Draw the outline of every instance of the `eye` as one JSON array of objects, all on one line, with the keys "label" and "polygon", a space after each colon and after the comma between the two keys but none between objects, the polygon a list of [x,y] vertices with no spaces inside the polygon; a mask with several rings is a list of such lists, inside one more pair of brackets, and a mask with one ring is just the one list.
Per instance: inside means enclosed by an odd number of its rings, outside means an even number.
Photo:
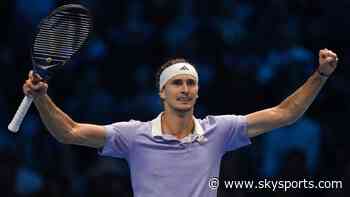
[{"label": "eye", "polygon": [[188,80],[187,81],[187,85],[190,86],[194,86],[195,84],[195,80],[190,79]]},{"label": "eye", "polygon": [[173,80],[172,84],[177,85],[181,85],[182,84],[182,80],[178,79],[174,80]]}]

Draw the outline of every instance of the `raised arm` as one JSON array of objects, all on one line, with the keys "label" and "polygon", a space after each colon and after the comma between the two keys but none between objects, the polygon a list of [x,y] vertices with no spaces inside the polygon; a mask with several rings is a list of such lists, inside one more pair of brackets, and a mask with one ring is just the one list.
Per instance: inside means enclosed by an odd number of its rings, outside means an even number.
[{"label": "raised arm", "polygon": [[301,117],[311,104],[325,83],[329,76],[333,73],[336,68],[338,59],[336,54],[331,51],[327,49],[319,51],[319,66],[316,72],[300,87],[291,95],[289,96],[278,105],[274,107],[259,111],[246,115],[248,125],[247,128],[248,136],[253,137],[261,134],[271,130],[277,128],[291,124]]},{"label": "raised arm", "polygon": [[40,77],[30,72],[29,74],[29,78],[23,86],[23,90],[25,94],[33,97],[35,105],[39,112],[42,120],[44,124],[47,128],[50,133],[60,142],[66,144],[70,144],[81,145],[90,147],[99,148],[103,146],[105,142],[106,132],[103,126],[87,124],[78,123],[74,121],[66,114],[56,106],[47,94],[47,90],[48,86],[47,83],[40,81]]}]

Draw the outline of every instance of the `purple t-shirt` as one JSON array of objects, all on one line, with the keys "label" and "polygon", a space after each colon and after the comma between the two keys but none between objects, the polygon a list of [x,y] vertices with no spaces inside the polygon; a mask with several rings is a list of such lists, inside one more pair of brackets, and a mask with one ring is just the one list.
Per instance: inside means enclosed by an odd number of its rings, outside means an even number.
[{"label": "purple t-shirt", "polygon": [[225,152],[234,150],[251,143],[246,131],[247,125],[245,116],[228,115],[214,116],[208,116],[204,119],[194,119],[195,127],[193,133],[180,140],[176,139],[174,136],[162,134],[160,120],[161,113],[157,118],[151,121],[145,122],[136,121],[120,122],[105,126],[107,133],[107,139],[105,145],[99,153],[101,155],[126,159],[129,165],[131,174],[131,179],[134,195],[136,197],[213,197],[217,195],[217,191],[209,189],[208,184],[208,180],[212,177],[219,177],[219,172],[221,159]]}]

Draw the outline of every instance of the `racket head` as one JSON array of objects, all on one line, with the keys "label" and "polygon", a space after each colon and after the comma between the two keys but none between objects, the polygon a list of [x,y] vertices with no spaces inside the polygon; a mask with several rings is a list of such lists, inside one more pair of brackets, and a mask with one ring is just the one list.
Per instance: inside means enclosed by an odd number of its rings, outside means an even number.
[{"label": "racket head", "polygon": [[47,17],[42,20],[39,24],[37,34],[36,34],[31,52],[34,71],[38,71],[40,75],[45,74],[45,70],[50,68],[64,65],[78,52],[80,48],[84,46],[91,30],[92,30],[92,18],[88,9],[81,5],[77,4],[68,4],[57,8]]}]

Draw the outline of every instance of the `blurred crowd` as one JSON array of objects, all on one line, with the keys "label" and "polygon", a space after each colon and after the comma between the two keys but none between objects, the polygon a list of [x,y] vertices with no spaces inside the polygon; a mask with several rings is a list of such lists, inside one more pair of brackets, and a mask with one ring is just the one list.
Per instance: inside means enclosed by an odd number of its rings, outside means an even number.
[{"label": "blurred crowd", "polygon": [[246,114],[276,105],[303,83],[317,69],[319,48],[327,48],[335,51],[340,59],[339,66],[307,113],[296,124],[253,139],[253,145],[225,155],[223,159],[220,178],[230,180],[257,180],[264,177],[274,180],[284,179],[295,180],[306,178],[313,180],[343,180],[343,189],[310,191],[306,190],[296,190],[292,193],[261,191],[257,193],[244,190],[230,190],[220,187],[218,196],[225,197],[234,195],[242,197],[257,196],[313,196],[328,197],[349,196],[350,161],[347,155],[349,133],[345,124],[350,110],[349,98],[350,89],[346,81],[349,47],[348,38],[350,27],[346,19],[349,15],[350,1],[300,0],[223,0],[219,1],[199,0],[107,0],[103,1],[91,0],[72,1],[50,0],[5,0],[0,2],[0,20],[2,27],[0,42],[0,62],[3,69],[0,86],[0,178],[0,196],[39,197],[77,196],[110,196],[131,197],[132,193],[128,165],[124,160],[99,157],[96,149],[59,144],[45,129],[35,108],[31,108],[18,135],[7,131],[7,125],[22,99],[22,85],[31,67],[30,51],[33,35],[40,20],[56,7],[68,3],[81,3],[90,9],[94,17],[94,29],[86,48],[77,56],[50,81],[49,94],[58,106],[76,121],[103,124],[134,119],[145,121],[155,118],[162,109],[160,104],[155,81],[155,72],[160,65],[172,58],[184,58],[197,66],[200,78],[199,100],[196,106],[196,118],[202,118],[209,114]]}]

